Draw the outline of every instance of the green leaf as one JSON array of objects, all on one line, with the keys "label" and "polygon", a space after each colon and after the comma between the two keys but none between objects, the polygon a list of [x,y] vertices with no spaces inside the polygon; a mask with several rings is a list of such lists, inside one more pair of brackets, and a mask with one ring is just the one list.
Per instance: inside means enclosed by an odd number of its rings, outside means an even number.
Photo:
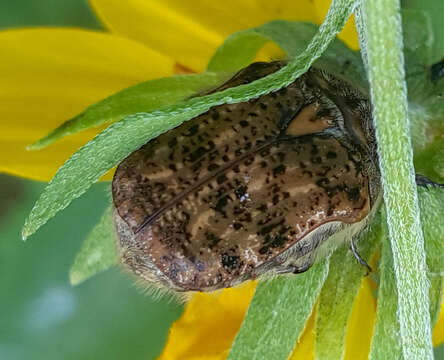
[{"label": "green leaf", "polygon": [[257,32],[255,28],[234,33],[228,36],[224,42],[216,51],[212,57],[207,67],[207,71],[211,71],[215,72],[222,71],[237,71],[249,65],[254,59],[259,50],[269,39]]},{"label": "green leaf", "polygon": [[403,7],[414,9],[419,9],[426,12],[431,19],[432,27],[436,35],[434,41],[432,52],[432,57],[431,61],[436,62],[442,59],[444,52],[444,38],[442,35],[442,15],[444,12],[444,2],[441,0],[410,0],[403,2]]},{"label": "green leaf", "polygon": [[433,32],[431,20],[427,13],[423,11],[411,10],[402,10],[402,19],[404,43],[404,50],[406,61],[412,64],[421,64],[425,66],[430,63],[433,44]]},{"label": "green leaf", "polygon": [[[306,49],[318,28],[315,24],[300,22],[292,22],[280,20],[276,20],[265,24],[259,27],[238,32],[230,35],[216,52],[210,61],[208,68],[209,71],[236,71],[250,64],[254,59],[259,49],[268,41],[272,41],[281,47],[290,59],[299,56]],[[318,60],[313,64],[331,72],[343,76],[348,80],[364,89],[366,88],[365,72],[358,52],[349,49],[343,42],[338,39],[334,39],[330,45]]]},{"label": "green leaf", "polygon": [[402,359],[402,355],[399,322],[397,317],[398,301],[398,297],[396,287],[396,280],[393,265],[393,257],[390,242],[387,236],[387,226],[385,221],[382,222],[382,251],[379,270],[380,272],[380,278],[378,292],[378,296],[375,327],[370,350],[370,360],[397,360]]},{"label": "green leaf", "polygon": [[116,236],[112,216],[112,207],[109,207],[104,213],[100,221],[86,238],[80,250],[76,256],[74,263],[70,270],[70,281],[72,285],[77,285],[90,277],[98,273],[118,264],[118,256],[115,244]]},{"label": "green leaf", "polygon": [[180,75],[167,78],[163,78],[147,81],[125,89],[89,107],[82,113],[72,119],[67,121],[43,138],[28,147],[29,150],[35,150],[43,148],[61,139],[62,137],[74,134],[92,127],[97,127],[104,124],[119,121],[125,117],[134,113],[151,111],[157,109],[176,103],[198,92],[212,87],[216,85],[226,78],[227,74],[207,72],[207,73],[192,75]]},{"label": "green leaf", "polygon": [[[432,84],[430,80],[430,76],[428,66],[431,56],[434,36],[430,18],[425,12],[412,10],[402,10],[402,16],[404,47],[405,67],[409,101],[416,103],[422,103],[427,100],[432,90]],[[421,122],[425,125],[427,122]]]},{"label": "green leaf", "polygon": [[436,188],[424,189],[419,189],[419,195],[421,214],[421,219],[424,236],[427,266],[428,270],[428,277],[430,284],[430,313],[432,327],[436,322],[438,317],[441,304],[442,292],[443,287],[444,253],[444,190]]},{"label": "green leaf", "polygon": [[418,173],[425,174],[429,177],[436,181],[444,181],[444,139],[437,139],[426,146],[424,150],[420,152],[415,158],[415,168]]},{"label": "green leaf", "polygon": [[[345,342],[348,323],[352,310],[353,304],[360,288],[363,275],[366,273],[367,269],[358,263],[352,254],[349,248],[349,243],[347,242],[333,253],[330,260],[330,267],[329,274],[320,294],[316,316],[316,338],[315,348],[317,360],[332,359],[343,359],[345,354]],[[381,233],[381,221],[378,215],[373,221],[371,228],[359,239],[359,252],[362,258],[368,261],[380,239]]]},{"label": "green leaf", "polygon": [[408,89],[410,126],[416,169],[438,181],[444,180],[444,170],[433,170],[435,164],[442,169],[444,168],[438,164],[439,160],[435,158],[432,153],[434,149],[442,149],[439,143],[444,133],[444,109],[443,105],[444,82],[442,81],[437,84],[432,83],[429,69],[435,36],[429,14],[423,11],[403,10],[402,15],[404,42],[404,50],[406,74],[406,78]]},{"label": "green leaf", "polygon": [[317,297],[328,273],[328,258],[317,263],[309,270],[302,274],[286,276],[281,276],[269,281],[264,281],[259,284],[248,310],[241,328],[234,342],[228,359],[267,359],[271,360],[278,359],[287,359],[292,351],[305,326],[306,321],[312,312]]},{"label": "green leaf", "polygon": [[324,23],[305,51],[289,62],[287,66],[277,72],[248,84],[201,97],[196,97],[161,110],[127,116],[124,120],[114,123],[75,153],[58,171],[34,206],[25,223],[22,234],[24,240],[51,218],[59,211],[65,208],[74,199],[80,196],[106,172],[148,141],[166,131],[178,126],[184,121],[191,119],[205,112],[212,107],[220,104],[242,102],[279,89],[288,85],[307,70],[316,59],[318,59],[343,26],[350,15],[354,5],[354,0],[334,0],[331,8]]}]

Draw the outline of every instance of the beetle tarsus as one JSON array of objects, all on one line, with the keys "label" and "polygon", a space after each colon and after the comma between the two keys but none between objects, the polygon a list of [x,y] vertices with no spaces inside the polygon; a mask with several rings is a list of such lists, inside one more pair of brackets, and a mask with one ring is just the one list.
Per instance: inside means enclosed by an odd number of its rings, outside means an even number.
[{"label": "beetle tarsus", "polygon": [[294,266],[294,268],[292,272],[294,274],[298,274],[303,273],[310,269],[310,267],[313,265],[310,263],[300,267]]},{"label": "beetle tarsus", "polygon": [[419,186],[427,188],[431,187],[434,188],[444,188],[444,184],[442,183],[437,183],[431,180],[425,176],[420,174],[416,174],[415,178],[416,180],[416,184]]},{"label": "beetle tarsus", "polygon": [[357,250],[356,245],[354,241],[354,239],[352,239],[350,246],[350,250],[351,250],[354,256],[357,260],[362,266],[366,267],[367,271],[366,276],[368,276],[373,270],[369,264],[361,257]]},{"label": "beetle tarsus", "polygon": [[312,266],[312,262],[310,262],[302,266],[291,265],[285,266],[280,267],[275,270],[276,274],[280,275],[283,274],[290,274],[288,273],[294,274],[298,274],[306,272]]}]

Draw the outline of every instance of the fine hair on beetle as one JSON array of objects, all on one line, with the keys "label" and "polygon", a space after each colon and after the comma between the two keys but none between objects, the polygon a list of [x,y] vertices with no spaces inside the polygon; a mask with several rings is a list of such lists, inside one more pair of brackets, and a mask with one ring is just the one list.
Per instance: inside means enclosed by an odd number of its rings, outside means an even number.
[{"label": "fine hair on beetle", "polygon": [[[117,168],[112,186],[117,244],[122,264],[145,283],[154,285],[154,292],[179,293],[198,291],[212,291],[237,285],[247,280],[303,272],[309,269],[317,258],[327,256],[337,244],[350,241],[353,253],[362,264],[366,265],[354,247],[355,241],[367,227],[379,207],[381,196],[380,177],[370,103],[367,96],[341,78],[313,67],[287,87],[242,103],[219,105],[150,141],[125,159]],[[277,71],[286,64],[282,60],[268,63],[253,63],[209,93],[248,83]]]}]

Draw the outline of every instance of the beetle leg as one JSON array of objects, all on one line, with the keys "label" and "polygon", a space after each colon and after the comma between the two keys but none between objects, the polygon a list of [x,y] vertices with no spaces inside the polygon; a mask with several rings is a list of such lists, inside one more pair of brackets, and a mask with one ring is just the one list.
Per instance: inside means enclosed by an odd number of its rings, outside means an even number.
[{"label": "beetle leg", "polygon": [[293,274],[297,274],[302,273],[306,271],[312,266],[312,262],[310,262],[302,266],[290,265],[285,266],[281,266],[277,268],[275,268],[275,273],[278,275],[291,273]]},{"label": "beetle leg", "polygon": [[427,188],[432,187],[437,187],[444,188],[444,184],[434,182],[425,176],[420,174],[416,174],[415,178],[416,180],[416,184],[419,186]]},{"label": "beetle leg", "polygon": [[311,262],[309,263],[308,263],[303,266],[297,267],[299,266],[293,266],[293,274],[297,274],[306,272],[312,266],[312,262]]},{"label": "beetle leg", "polygon": [[367,272],[366,276],[370,275],[368,274],[374,271],[373,270],[370,266],[360,255],[357,250],[355,242],[355,239],[352,239],[350,246],[350,250],[351,250],[354,256],[361,265],[367,268]]}]

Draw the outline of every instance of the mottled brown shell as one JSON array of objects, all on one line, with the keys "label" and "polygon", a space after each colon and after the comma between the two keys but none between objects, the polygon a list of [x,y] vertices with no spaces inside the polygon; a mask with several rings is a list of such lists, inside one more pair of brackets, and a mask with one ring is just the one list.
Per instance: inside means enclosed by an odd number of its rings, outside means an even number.
[{"label": "mottled brown shell", "polygon": [[[281,272],[296,272],[300,270],[297,259],[308,255],[333,232],[363,221],[368,217],[379,193],[379,176],[368,100],[346,83],[318,70],[312,68],[288,87],[246,102],[218,106],[149,142],[122,162],[115,173],[112,187],[119,249],[123,263],[142,278],[159,283],[178,291],[206,291],[230,286],[269,271]],[[216,91],[255,80],[277,70],[283,62],[251,64]],[[304,266],[311,266],[311,258]]]}]

